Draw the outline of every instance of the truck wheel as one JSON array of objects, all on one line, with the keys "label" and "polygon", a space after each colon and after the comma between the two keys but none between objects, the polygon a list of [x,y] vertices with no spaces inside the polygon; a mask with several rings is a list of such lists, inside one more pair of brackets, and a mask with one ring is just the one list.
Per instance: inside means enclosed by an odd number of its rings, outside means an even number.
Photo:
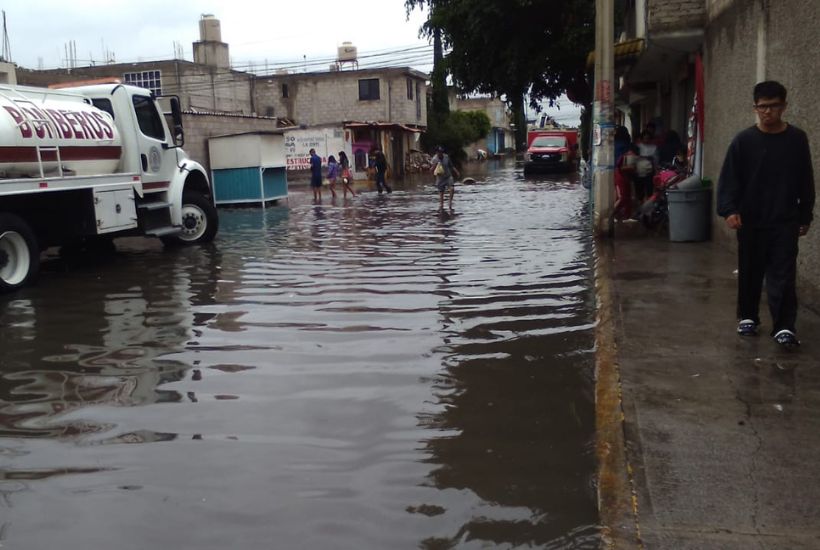
[{"label": "truck wheel", "polygon": [[182,214],[182,232],[176,235],[162,238],[165,245],[194,244],[211,242],[215,237],[218,227],[218,217],[216,209],[207,197],[199,193],[186,191],[183,195]]},{"label": "truck wheel", "polygon": [[39,270],[40,250],[35,235],[27,223],[21,217],[8,213],[0,213],[0,292],[9,292],[21,287],[35,278]]}]

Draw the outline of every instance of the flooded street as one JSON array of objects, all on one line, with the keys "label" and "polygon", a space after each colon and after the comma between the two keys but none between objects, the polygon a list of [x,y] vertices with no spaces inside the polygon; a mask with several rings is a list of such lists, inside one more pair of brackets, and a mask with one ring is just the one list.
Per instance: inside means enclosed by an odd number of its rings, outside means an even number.
[{"label": "flooded street", "polygon": [[599,539],[594,478],[593,330],[592,245],[586,208],[588,194],[571,175],[523,179],[512,163],[475,175],[478,185],[458,186],[454,212],[438,213],[438,197],[429,179],[397,184],[392,196],[368,192],[352,200],[311,205],[303,187],[295,187],[289,206],[220,211],[220,231],[212,248],[164,249],[156,243],[121,244],[115,258],[56,260],[45,263],[39,285],[0,299],[0,543],[12,549],[281,548],[339,549],[486,548],[598,548]]}]

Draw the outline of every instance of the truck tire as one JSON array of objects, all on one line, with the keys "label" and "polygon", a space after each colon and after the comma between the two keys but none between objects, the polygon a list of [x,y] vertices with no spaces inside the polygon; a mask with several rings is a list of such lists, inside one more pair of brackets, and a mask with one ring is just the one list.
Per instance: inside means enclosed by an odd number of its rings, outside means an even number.
[{"label": "truck tire", "polygon": [[162,237],[163,243],[167,245],[181,245],[207,243],[213,241],[218,229],[218,217],[216,209],[207,197],[197,192],[185,192],[183,196],[182,213],[182,221],[183,231],[173,236]]},{"label": "truck tire", "polygon": [[8,213],[0,213],[0,292],[8,292],[18,289],[35,279],[39,270],[40,260],[40,250],[35,235],[26,221],[16,215]]}]

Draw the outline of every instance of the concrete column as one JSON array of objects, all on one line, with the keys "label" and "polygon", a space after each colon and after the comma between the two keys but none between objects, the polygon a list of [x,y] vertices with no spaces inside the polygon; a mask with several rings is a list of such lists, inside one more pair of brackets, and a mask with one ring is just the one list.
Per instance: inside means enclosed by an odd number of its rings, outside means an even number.
[{"label": "concrete column", "polygon": [[593,227],[595,235],[599,237],[613,236],[614,232],[613,220],[614,194],[614,101],[613,96],[614,82],[614,0],[596,0],[595,92],[593,107],[593,186],[594,208]]}]

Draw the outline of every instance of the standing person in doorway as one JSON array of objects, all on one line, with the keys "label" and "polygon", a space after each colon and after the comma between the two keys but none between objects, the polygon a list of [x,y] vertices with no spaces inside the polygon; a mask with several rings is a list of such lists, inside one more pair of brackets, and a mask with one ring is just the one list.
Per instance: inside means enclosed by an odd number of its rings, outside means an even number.
[{"label": "standing person in doorway", "polygon": [[343,197],[346,198],[349,190],[351,196],[355,197],[356,195],[352,187],[352,175],[350,169],[350,162],[345,152],[340,150],[339,155],[339,164],[341,172],[341,179],[343,187]]},{"label": "standing person in doorway", "polygon": [[639,150],[639,157],[636,161],[635,172],[633,178],[635,189],[635,194],[641,205],[645,198],[649,198],[653,192],[653,179],[658,163],[657,158],[657,146],[655,143],[653,135],[649,130],[644,130],[636,144]]},{"label": "standing person in doorway", "polygon": [[797,299],[796,292],[796,263],[799,237],[807,234],[812,220],[815,195],[811,155],[806,133],[781,119],[787,106],[785,86],[775,81],[757,83],[753,91],[754,106],[758,119],[757,124],[738,133],[729,146],[720,175],[717,213],[724,218],[728,227],[737,231],[738,249],[738,289],[737,312],[739,320],[737,331],[743,337],[757,334],[759,323],[759,303],[765,277],[769,309],[773,320],[771,335],[782,347],[794,347],[800,344],[796,336]]},{"label": "standing person in doorway", "polygon": [[445,192],[449,189],[449,208],[453,209],[454,187],[454,177],[460,177],[458,170],[454,167],[450,158],[445,152],[443,147],[439,146],[436,150],[436,154],[432,160],[432,171],[436,178],[436,186],[439,193],[439,209],[443,210]]},{"label": "standing person in doorway", "polygon": [[320,157],[316,153],[314,148],[309,149],[310,159],[311,181],[310,183],[313,193],[313,197],[314,201],[321,201],[322,171],[322,162]]},{"label": "standing person in doorway", "polygon": [[375,176],[378,193],[382,194],[383,190],[386,190],[388,194],[393,192],[392,190],[388,185],[386,181],[386,176],[388,167],[386,157],[380,148],[376,147],[374,154]]}]

